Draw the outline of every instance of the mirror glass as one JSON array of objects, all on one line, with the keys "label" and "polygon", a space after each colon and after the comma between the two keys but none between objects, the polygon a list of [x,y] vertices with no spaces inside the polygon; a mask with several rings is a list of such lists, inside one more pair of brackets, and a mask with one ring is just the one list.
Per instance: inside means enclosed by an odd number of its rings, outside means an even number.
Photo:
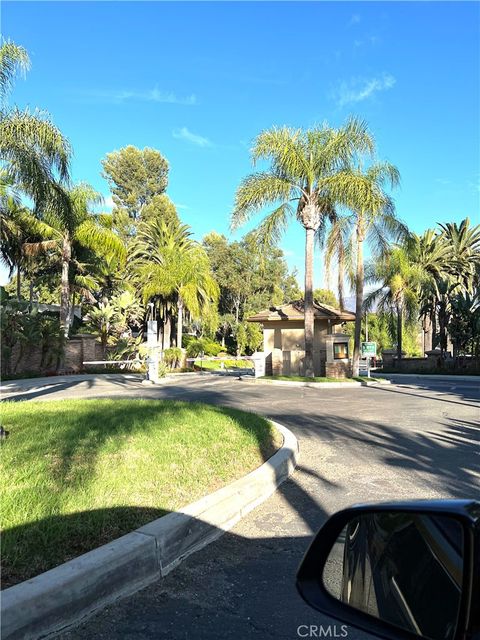
[{"label": "mirror glass", "polygon": [[333,597],[354,608],[421,636],[435,640],[452,640],[455,633],[461,597],[463,573],[463,527],[454,517],[383,511],[374,513],[362,514],[351,520],[341,533],[331,551],[323,572],[323,582],[326,589]]}]

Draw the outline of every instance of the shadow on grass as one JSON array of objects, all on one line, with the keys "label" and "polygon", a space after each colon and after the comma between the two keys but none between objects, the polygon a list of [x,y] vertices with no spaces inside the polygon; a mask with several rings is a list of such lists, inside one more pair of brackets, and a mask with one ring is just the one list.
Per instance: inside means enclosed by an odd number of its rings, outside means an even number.
[{"label": "shadow on grass", "polygon": [[[8,529],[2,533],[2,590],[26,579],[30,578],[115,539],[155,519],[166,515],[168,511],[161,509],[128,506],[84,511],[72,514],[53,516]],[[50,543],[45,545],[45,540]]]},{"label": "shadow on grass", "polygon": [[[45,452],[54,451],[57,461],[52,471],[55,482],[60,489],[67,483],[69,487],[77,486],[94,471],[99,452],[108,440],[113,439],[120,441],[151,429],[152,421],[155,421],[155,432],[152,436],[159,437],[176,427],[176,422],[182,419],[182,412],[193,412],[198,423],[198,429],[202,428],[202,412],[207,411],[205,418],[211,417],[211,413],[229,417],[242,429],[254,437],[262,460],[267,460],[275,450],[272,434],[264,418],[238,409],[207,405],[203,403],[187,403],[176,400],[160,400],[156,401],[136,399],[103,400],[100,412],[97,401],[92,400],[82,400],[82,412],[76,417],[70,413],[67,427],[49,432],[47,428],[50,418],[58,418],[58,405],[50,411],[48,403],[42,405],[42,413],[39,417],[40,424],[45,426],[45,432],[40,436],[46,440],[43,447]],[[38,455],[39,449],[39,441],[33,438],[31,445],[22,447],[22,454],[27,457]],[[13,432],[7,445],[14,446],[15,433]],[[180,441],[178,446],[186,446],[185,442]]]},{"label": "shadow on grass", "polygon": [[[167,470],[172,443],[178,442],[178,447],[192,450],[191,456],[217,443],[211,429],[202,437],[202,426],[206,431],[215,416],[231,418],[237,428],[249,433],[259,454],[259,464],[268,460],[278,448],[274,433],[265,418],[236,409],[170,400],[114,400],[82,400],[78,416],[72,406],[65,406],[69,418],[62,421],[62,403],[42,403],[38,412],[25,415],[21,433],[16,434],[14,425],[8,440],[3,446],[12,451],[11,465],[19,455],[25,460],[37,460],[43,456],[49,461],[42,471],[45,476],[41,490],[51,486],[45,511],[61,513],[65,492],[77,491],[81,494],[94,476],[99,455],[108,456],[108,441],[113,441],[111,464],[115,464],[117,451],[132,438],[146,433],[153,438],[170,437],[170,443],[166,449],[159,448],[159,465],[166,459]],[[157,497],[158,508],[125,507],[91,510],[70,515],[57,515],[5,530],[2,542],[3,570],[3,588],[37,574],[133,530],[167,513],[162,507],[177,490],[184,493],[182,486],[195,492],[193,499],[197,499],[199,482],[203,488],[202,496],[219,487],[219,482],[200,474],[193,482],[182,472],[181,478],[172,479],[172,487],[164,486],[163,493]],[[154,481],[156,468],[147,470]],[[222,438],[228,437],[230,430],[222,431]],[[135,496],[136,487],[133,483],[130,495]],[[23,499],[24,490],[18,487],[19,495]],[[222,482],[233,481],[238,475]],[[29,409],[37,405],[28,402]],[[194,440],[189,436],[194,429]],[[232,474],[227,467],[223,472]],[[253,469],[247,466],[244,473]]]}]

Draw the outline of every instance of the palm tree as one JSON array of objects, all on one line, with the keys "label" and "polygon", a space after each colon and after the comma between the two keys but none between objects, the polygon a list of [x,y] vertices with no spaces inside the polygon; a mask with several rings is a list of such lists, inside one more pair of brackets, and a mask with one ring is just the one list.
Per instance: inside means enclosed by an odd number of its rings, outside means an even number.
[{"label": "palm tree", "polygon": [[[59,251],[61,271],[60,313],[60,324],[66,338],[69,331],[71,319],[70,297],[76,287],[83,291],[94,283],[92,276],[87,273],[77,256],[84,248],[101,257],[115,256],[121,260],[125,260],[126,252],[123,243],[110,229],[103,225],[100,217],[90,212],[90,207],[100,202],[102,198],[89,185],[80,184],[65,192],[64,200],[69,202],[63,209],[50,204],[43,214],[38,224],[42,231],[44,238],[41,242],[32,242],[24,244],[24,250],[27,255],[34,255],[51,250]],[[60,200],[54,204],[59,205]]]},{"label": "palm tree", "polygon": [[317,234],[318,242],[323,250],[324,248],[326,281],[329,282],[332,262],[336,261],[337,267],[337,287],[338,301],[340,309],[344,309],[345,297],[345,280],[347,276],[352,287],[356,286],[352,277],[353,269],[352,261],[353,257],[352,244],[352,218],[336,215],[332,221],[329,232],[325,239],[325,234]]},{"label": "palm tree", "polygon": [[58,180],[65,182],[68,181],[71,151],[69,143],[45,113],[24,111],[15,108],[7,108],[6,98],[13,84],[14,79],[18,72],[25,72],[30,64],[27,52],[23,48],[5,40],[0,47],[0,95],[2,102],[0,113],[0,159],[4,164],[10,181],[18,192],[23,193],[32,198],[36,209],[42,209],[48,201],[58,201],[64,208],[68,203],[68,199],[58,184]]},{"label": "palm tree", "polygon": [[176,221],[167,222],[158,218],[139,223],[136,241],[131,256],[135,273],[134,277],[142,289],[144,302],[154,299],[163,312],[163,349],[170,348],[172,312],[175,306],[177,311],[177,346],[181,348],[184,315],[187,311],[193,319],[198,318],[212,305],[216,304],[219,294],[218,286],[212,274],[208,255],[201,245],[191,239],[189,227]]},{"label": "palm tree", "polygon": [[412,263],[417,265],[423,272],[422,282],[418,292],[420,307],[420,317],[423,321],[424,341],[424,352],[435,348],[436,343],[438,290],[436,283],[444,277],[448,259],[449,248],[444,236],[436,230],[428,229],[420,236],[412,232],[404,245]]},{"label": "palm tree", "polygon": [[99,336],[104,358],[106,358],[108,340],[114,325],[117,320],[118,315],[113,305],[101,302],[98,306],[91,308],[85,317],[85,321],[92,327]]},{"label": "palm tree", "polygon": [[386,315],[393,313],[396,317],[396,332],[397,358],[402,359],[402,342],[404,321],[416,319],[418,310],[418,300],[417,293],[424,277],[424,273],[421,267],[411,262],[410,257],[404,247],[397,245],[368,265],[366,282],[380,283],[380,287],[369,293],[365,299],[364,308],[368,311],[376,301],[379,314]]},{"label": "palm tree", "polygon": [[461,280],[466,290],[471,291],[480,265],[480,225],[470,226],[470,222],[467,217],[460,224],[454,223],[441,224],[439,225],[443,232],[443,236],[448,246],[448,259],[444,269],[456,278]]},{"label": "palm tree", "polygon": [[387,161],[371,165],[366,170],[359,166],[350,166],[340,172],[340,180],[331,183],[332,195],[339,204],[352,211],[337,219],[332,226],[332,237],[327,240],[327,256],[331,257],[334,252],[338,254],[341,273],[345,260],[346,248],[353,245],[353,254],[350,259],[355,272],[354,278],[356,299],[353,365],[352,376],[359,376],[359,368],[364,290],[364,242],[368,242],[373,256],[381,256],[388,248],[389,240],[397,240],[408,233],[406,228],[396,216],[393,200],[385,191],[385,184],[392,188],[398,185],[400,178],[398,169]]},{"label": "palm tree", "polygon": [[30,61],[27,51],[22,47],[10,41],[4,41],[0,47],[0,97],[4,100],[6,96],[12,88],[15,76],[19,73],[25,74],[30,67]]},{"label": "palm tree", "polygon": [[305,375],[311,377],[315,376],[313,362],[314,312],[313,301],[313,266],[315,233],[333,217],[336,201],[332,193],[333,185],[340,190],[344,177],[343,171],[358,154],[373,152],[373,141],[365,123],[351,117],[344,126],[338,129],[331,128],[326,125],[310,130],[275,128],[260,133],[253,144],[252,157],[254,165],[260,160],[270,160],[270,170],[256,172],[246,177],[237,190],[234,209],[232,215],[232,227],[236,228],[247,221],[252,214],[271,204],[278,205],[262,222],[257,231],[259,239],[278,239],[294,215],[305,231],[305,285],[304,308],[305,343]]}]

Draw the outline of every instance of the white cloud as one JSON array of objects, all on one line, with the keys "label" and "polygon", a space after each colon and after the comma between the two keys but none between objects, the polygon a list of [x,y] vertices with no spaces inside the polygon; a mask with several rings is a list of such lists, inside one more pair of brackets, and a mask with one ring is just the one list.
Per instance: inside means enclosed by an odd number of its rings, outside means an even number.
[{"label": "white cloud", "polygon": [[180,210],[187,210],[190,208],[187,205],[183,204],[174,203],[176,208]]},{"label": "white cloud", "polygon": [[360,23],[361,19],[361,16],[358,14],[352,14],[352,15],[347,25],[349,27],[354,25]]},{"label": "white cloud", "polygon": [[162,91],[156,85],[153,89],[145,91],[119,90],[105,91],[93,91],[86,94],[91,98],[95,100],[109,102],[115,104],[120,104],[129,101],[137,101],[163,103],[175,104],[192,106],[197,104],[197,97],[193,94],[186,96],[177,96],[173,91]]},{"label": "white cloud", "polygon": [[186,127],[182,127],[182,128],[171,131],[174,138],[175,138],[184,140],[201,147],[209,147],[213,146],[212,142],[207,138],[192,132]]},{"label": "white cloud", "polygon": [[390,74],[385,73],[381,76],[376,78],[366,79],[355,78],[349,82],[342,82],[332,94],[338,105],[342,106],[363,101],[375,95],[376,93],[390,89],[395,85],[396,79]]}]

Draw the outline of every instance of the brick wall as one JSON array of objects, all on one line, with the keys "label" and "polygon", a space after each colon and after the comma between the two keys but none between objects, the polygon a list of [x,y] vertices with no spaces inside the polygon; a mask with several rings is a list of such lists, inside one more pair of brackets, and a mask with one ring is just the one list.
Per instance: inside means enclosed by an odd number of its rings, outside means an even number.
[{"label": "brick wall", "polygon": [[[103,360],[104,358],[101,346],[94,336],[86,334],[74,336],[68,340],[65,346],[64,359],[62,370],[77,372],[84,370],[83,362],[91,360]],[[42,355],[41,347],[31,346],[25,347],[23,354],[18,344],[13,348],[10,360],[11,374],[32,373],[52,373],[56,371],[57,365],[56,358],[52,358],[49,354]]]},{"label": "brick wall", "polygon": [[351,370],[350,363],[347,361],[338,360],[333,362],[327,362],[325,365],[325,371],[326,377],[343,379],[351,376]]}]

